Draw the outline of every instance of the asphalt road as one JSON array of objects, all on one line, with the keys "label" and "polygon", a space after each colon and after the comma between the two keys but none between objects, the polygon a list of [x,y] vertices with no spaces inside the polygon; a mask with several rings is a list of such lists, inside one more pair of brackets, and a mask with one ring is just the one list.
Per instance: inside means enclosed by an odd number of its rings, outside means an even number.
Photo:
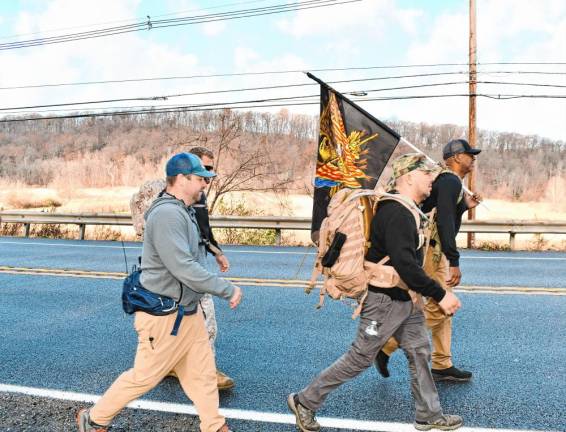
[{"label": "asphalt road", "polygon": [[[126,242],[123,249],[120,242],[75,241],[44,239],[31,239],[0,237],[0,265],[20,267],[76,269],[115,272],[124,272],[126,268],[124,257],[125,252],[129,268],[137,262],[137,257],[141,255],[141,244]],[[501,252],[467,251],[463,250],[461,261],[461,268],[464,275],[462,285],[490,286],[541,287],[566,287],[566,252]],[[224,249],[233,266],[228,276],[282,279],[310,279],[315,249],[298,247],[276,247],[228,246]]]},{"label": "asphalt road", "polygon": [[[464,416],[467,426],[503,429],[566,430],[566,253],[512,253],[464,252],[462,262],[463,284],[496,287],[535,287],[539,289],[535,294],[460,293],[464,306],[455,319],[453,352],[456,364],[474,371],[474,380],[466,384],[438,386],[444,411]],[[130,319],[120,310],[121,281],[114,279],[0,273],[0,384],[100,395],[120,373],[131,366],[136,342]],[[351,310],[342,303],[328,301],[322,310],[315,311],[316,295],[306,296],[301,289],[279,286],[261,286],[245,286],[245,300],[237,311],[231,311],[223,301],[216,301],[220,332],[217,340],[218,366],[237,380],[237,389],[222,395],[221,404],[227,409],[255,411],[271,415],[286,414],[285,396],[290,392],[299,390],[347,349],[354,333],[356,323],[349,319]],[[413,413],[406,361],[400,352],[391,361],[392,378],[384,380],[372,368],[332,394],[318,416],[369,421],[412,423]],[[125,267],[121,243],[0,238],[0,266],[123,272]],[[314,250],[305,248],[225,247],[232,266],[228,276],[273,279],[308,279]],[[176,380],[169,378],[143,398],[147,400],[188,404]],[[238,431],[292,431],[294,426],[258,421],[234,420]],[[126,248],[129,265],[133,263],[141,251],[139,243],[127,243]],[[546,288],[565,288],[549,296]],[[5,427],[0,419],[0,430],[25,430]],[[183,430],[173,427],[161,430]],[[353,427],[340,430],[360,430]]]}]

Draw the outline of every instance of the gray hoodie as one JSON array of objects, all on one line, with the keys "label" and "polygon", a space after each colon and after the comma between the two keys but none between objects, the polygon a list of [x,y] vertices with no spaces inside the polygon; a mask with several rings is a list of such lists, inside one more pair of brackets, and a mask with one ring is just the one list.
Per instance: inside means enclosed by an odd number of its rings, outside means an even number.
[{"label": "gray hoodie", "polygon": [[235,288],[231,283],[209,272],[206,268],[206,250],[201,238],[193,209],[171,195],[165,193],[162,197],[156,198],[146,212],[144,217],[146,221],[141,264],[141,283],[148,290],[177,300],[186,307],[187,312],[196,310],[199,300],[205,292],[228,300],[233,296]]}]

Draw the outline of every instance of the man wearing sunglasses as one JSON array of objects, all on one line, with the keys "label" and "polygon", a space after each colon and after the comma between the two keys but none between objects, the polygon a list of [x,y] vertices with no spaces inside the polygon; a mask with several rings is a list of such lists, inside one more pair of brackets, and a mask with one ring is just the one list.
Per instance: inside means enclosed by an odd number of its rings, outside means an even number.
[{"label": "man wearing sunglasses", "polygon": [[[130,203],[133,225],[137,235],[142,239],[145,225],[144,214],[154,200],[167,187],[164,180],[154,180],[144,183],[138,192],[132,196]],[[202,191],[199,200],[191,205],[195,211],[198,225],[207,251],[214,256],[221,272],[227,272],[230,266],[229,261],[222,251],[214,237],[211,229],[205,191]],[[217,334],[217,325],[213,300],[211,295],[205,294],[200,301],[203,309],[210,343],[215,356],[215,342]],[[213,172],[214,162],[214,154],[206,147],[193,147],[188,151],[200,158],[205,169]],[[217,369],[218,390],[228,390],[235,386],[234,380],[221,371]],[[205,178],[208,184],[213,178]]]}]

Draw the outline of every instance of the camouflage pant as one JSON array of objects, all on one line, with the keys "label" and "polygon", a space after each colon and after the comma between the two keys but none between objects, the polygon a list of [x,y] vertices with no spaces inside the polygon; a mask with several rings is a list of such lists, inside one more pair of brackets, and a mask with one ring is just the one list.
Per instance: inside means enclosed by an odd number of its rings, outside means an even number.
[{"label": "camouflage pant", "polygon": [[200,301],[201,306],[205,315],[205,322],[208,333],[209,338],[209,342],[212,349],[214,355],[215,353],[215,341],[217,333],[217,324],[216,320],[214,304],[213,300],[212,295],[208,294],[204,294]]}]

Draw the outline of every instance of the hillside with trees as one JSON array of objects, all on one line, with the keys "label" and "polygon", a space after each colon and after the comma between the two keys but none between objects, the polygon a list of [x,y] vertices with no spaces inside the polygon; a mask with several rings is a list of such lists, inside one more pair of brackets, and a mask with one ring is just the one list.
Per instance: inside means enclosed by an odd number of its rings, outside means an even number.
[{"label": "hillside with trees", "polygon": [[[292,114],[285,110],[275,113],[226,111],[185,112],[11,122],[0,123],[0,179],[5,184],[59,187],[96,187],[137,186],[145,180],[161,176],[164,163],[171,154],[199,145],[209,147],[215,152],[222,181],[216,183],[214,192],[246,190],[265,191],[288,190],[305,194],[309,191],[313,175],[319,119],[312,116]],[[563,201],[566,196],[566,143],[533,136],[479,130],[478,146],[484,150],[478,160],[477,187],[486,197],[520,201]],[[450,139],[466,136],[466,128],[454,125],[432,125],[399,121],[385,122],[415,145],[435,158],[440,158],[442,146]]]}]

